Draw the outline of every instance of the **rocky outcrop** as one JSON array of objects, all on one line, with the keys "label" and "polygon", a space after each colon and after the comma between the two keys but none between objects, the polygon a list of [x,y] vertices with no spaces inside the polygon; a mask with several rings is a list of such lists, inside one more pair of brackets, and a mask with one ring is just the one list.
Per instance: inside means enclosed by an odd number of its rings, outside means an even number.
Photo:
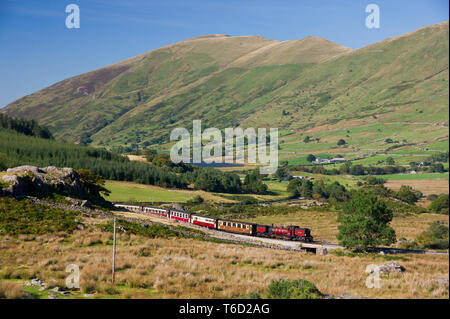
[{"label": "rocky outcrop", "polygon": [[389,261],[391,262],[386,262],[381,265],[369,265],[366,270],[367,273],[372,274],[379,274],[383,276],[388,276],[392,273],[403,273],[406,269],[402,266],[396,261]]},{"label": "rocky outcrop", "polygon": [[16,196],[23,196],[32,195],[38,192],[43,193],[55,191],[65,194],[69,194],[75,197],[82,198],[83,194],[83,189],[77,172],[71,168],[59,168],[52,166],[42,168],[26,165],[8,169],[5,174],[1,177],[2,184],[6,184],[6,187],[2,187],[2,195],[18,197]]}]

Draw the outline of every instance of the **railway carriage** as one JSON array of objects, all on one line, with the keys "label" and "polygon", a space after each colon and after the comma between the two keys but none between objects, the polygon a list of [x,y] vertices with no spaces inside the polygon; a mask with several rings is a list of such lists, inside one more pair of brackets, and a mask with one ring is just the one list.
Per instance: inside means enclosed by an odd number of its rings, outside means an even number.
[{"label": "railway carriage", "polygon": [[171,210],[158,208],[152,207],[143,207],[144,212],[147,213],[154,215],[156,215],[162,217],[166,217],[166,219],[169,215],[170,211]]},{"label": "railway carriage", "polygon": [[191,213],[185,211],[175,210],[170,210],[170,218],[175,220],[184,222],[189,223],[190,221],[190,217]]},{"label": "railway carriage", "polygon": [[217,224],[217,229],[223,231],[237,233],[249,235],[255,235],[256,228],[256,224],[245,222],[230,220],[222,219],[218,219]]},{"label": "railway carriage", "polygon": [[116,204],[113,206],[120,208],[126,209],[130,211],[137,212],[141,212],[143,211],[143,207],[142,206],[134,205],[117,204]]},{"label": "railway carriage", "polygon": [[219,219],[215,218],[206,216],[203,216],[195,214],[191,214],[191,220],[190,222],[195,225],[211,228],[213,229],[217,229],[217,220]]}]

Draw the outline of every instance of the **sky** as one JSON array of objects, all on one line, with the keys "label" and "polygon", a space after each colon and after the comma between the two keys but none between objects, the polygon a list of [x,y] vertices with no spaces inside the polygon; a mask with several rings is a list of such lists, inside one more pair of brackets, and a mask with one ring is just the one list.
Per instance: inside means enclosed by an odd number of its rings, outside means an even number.
[{"label": "sky", "polygon": [[[355,49],[432,24],[448,21],[449,4],[448,0],[367,0],[221,0],[166,0],[162,1],[144,0],[0,0],[0,108],[17,99],[67,78],[86,72],[183,40],[204,34],[257,35],[282,41],[303,38],[307,36],[318,36],[348,47]],[[80,28],[66,28],[66,6],[72,3],[78,5],[80,12]],[[370,29],[366,27],[366,5],[377,4],[380,10],[380,27]]]}]

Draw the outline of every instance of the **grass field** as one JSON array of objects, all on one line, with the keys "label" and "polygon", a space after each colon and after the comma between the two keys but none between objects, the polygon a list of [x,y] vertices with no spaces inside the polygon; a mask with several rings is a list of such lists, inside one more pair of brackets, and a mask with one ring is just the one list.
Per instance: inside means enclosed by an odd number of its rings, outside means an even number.
[{"label": "grass field", "polygon": [[110,197],[106,197],[107,200],[115,202],[156,202],[179,203],[185,203],[190,199],[197,195],[201,196],[204,200],[214,202],[235,202],[233,201],[208,192],[197,190],[180,190],[168,189],[150,185],[146,185],[129,182],[113,181],[106,181],[106,188],[111,191]]},{"label": "grass field", "polygon": [[144,185],[126,182],[107,181],[105,187],[112,192],[107,199],[114,202],[153,202],[151,201],[160,202],[185,202],[190,199],[190,196],[184,193],[174,190],[170,190],[153,186]]}]

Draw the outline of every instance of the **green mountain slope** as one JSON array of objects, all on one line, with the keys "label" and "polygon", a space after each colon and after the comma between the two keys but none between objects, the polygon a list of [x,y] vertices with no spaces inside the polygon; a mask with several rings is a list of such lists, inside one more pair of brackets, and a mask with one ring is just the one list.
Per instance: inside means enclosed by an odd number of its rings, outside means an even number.
[{"label": "green mountain slope", "polygon": [[[203,126],[223,128],[233,126],[278,127],[282,135],[281,158],[295,159],[308,152],[347,153],[357,156],[389,149],[384,140],[390,138],[415,148],[448,139],[448,59],[449,55],[448,26],[447,22],[428,27],[357,50],[352,50],[323,39],[313,37],[283,42],[252,36],[231,37],[224,35],[212,35],[186,40],[107,67],[66,80],[9,104],[3,111],[10,115],[36,119],[51,129],[54,136],[65,140],[109,147],[125,146],[129,149],[159,144],[158,149],[169,148],[168,137],[171,130],[180,126],[191,128],[193,119],[202,119]],[[337,148],[336,141],[342,138],[347,141],[347,148]],[[314,143],[302,143],[306,134],[313,137]]]}]

